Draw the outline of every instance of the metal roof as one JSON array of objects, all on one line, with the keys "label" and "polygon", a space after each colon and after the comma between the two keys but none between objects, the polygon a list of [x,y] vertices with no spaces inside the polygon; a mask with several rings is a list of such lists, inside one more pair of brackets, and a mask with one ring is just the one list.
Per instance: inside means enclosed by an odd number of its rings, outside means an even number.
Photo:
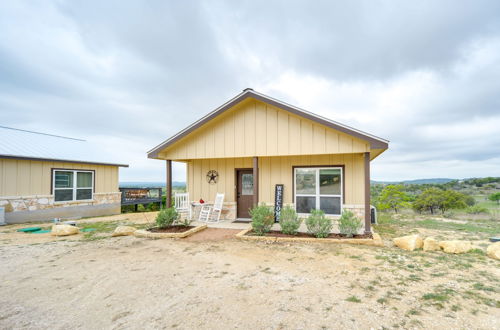
[{"label": "metal roof", "polygon": [[369,142],[372,149],[387,149],[389,141],[387,140],[359,130],[332,120],[318,115],[303,109],[294,106],[261,93],[257,92],[250,88],[247,88],[230,100],[192,124],[152,149],[148,153],[148,158],[157,158],[160,151],[164,149],[203,125],[207,122],[221,114],[235,105],[248,98],[253,98],[272,105],[283,110],[287,111],[311,120],[342,132]]},{"label": "metal roof", "polygon": [[0,158],[23,159],[51,161],[107,165],[111,165],[125,167],[129,165],[110,161],[108,157],[96,146],[84,140],[42,133],[8,127],[0,126]]}]

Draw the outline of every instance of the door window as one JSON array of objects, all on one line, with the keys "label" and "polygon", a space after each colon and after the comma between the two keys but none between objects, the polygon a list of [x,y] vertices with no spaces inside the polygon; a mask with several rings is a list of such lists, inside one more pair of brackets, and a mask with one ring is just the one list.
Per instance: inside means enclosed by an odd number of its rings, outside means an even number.
[{"label": "door window", "polygon": [[253,174],[242,174],[242,189],[241,194],[244,195],[253,195]]}]

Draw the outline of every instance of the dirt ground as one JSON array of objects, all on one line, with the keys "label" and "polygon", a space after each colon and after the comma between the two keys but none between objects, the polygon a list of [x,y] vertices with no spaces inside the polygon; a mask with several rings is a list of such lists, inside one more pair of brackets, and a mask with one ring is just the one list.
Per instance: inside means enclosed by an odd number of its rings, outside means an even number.
[{"label": "dirt ground", "polygon": [[238,241],[233,237],[237,230],[221,229],[207,229],[187,239],[168,239],[154,240],[131,237],[107,237],[96,240],[61,239],[30,242],[16,239],[0,239],[0,328],[59,329],[79,328],[86,329],[161,329],[165,328],[188,329],[221,329],[225,328],[256,329],[358,329],[409,328],[460,329],[500,329],[500,263],[479,254],[455,256],[442,253],[407,252],[391,247],[378,248],[346,245],[270,243]]}]

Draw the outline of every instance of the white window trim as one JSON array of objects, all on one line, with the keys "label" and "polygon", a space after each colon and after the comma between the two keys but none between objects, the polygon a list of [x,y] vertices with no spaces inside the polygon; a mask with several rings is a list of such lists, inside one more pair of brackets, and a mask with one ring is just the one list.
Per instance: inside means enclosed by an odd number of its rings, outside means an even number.
[{"label": "white window trim", "polygon": [[[337,216],[341,216],[343,209],[343,196],[344,192],[343,189],[344,185],[343,168],[341,167],[301,167],[299,166],[294,168],[294,205],[297,210],[297,197],[316,197],[316,209],[320,209],[320,197],[340,197],[340,214],[335,214],[325,213],[326,215]],[[340,180],[341,178],[340,187],[340,194],[335,195],[325,194],[320,194],[319,171],[325,169],[340,169]],[[299,194],[296,192],[297,188],[297,184],[296,180],[297,176],[297,170],[302,170],[300,169],[315,170],[316,172],[316,190],[315,194]],[[311,213],[297,213],[301,215],[305,216]]]},{"label": "white window trim", "polygon": [[[52,188],[54,199],[54,203],[67,203],[82,202],[86,202],[93,201],[94,193],[94,171],[86,170],[61,169],[60,169],[53,169],[52,178]],[[57,171],[62,172],[73,172],[73,187],[71,188],[55,188],[56,182],[56,178],[55,176]],[[91,179],[92,187],[81,187],[77,188],[77,173],[91,173],[92,177]],[[72,189],[72,199],[65,201],[55,201],[55,190],[67,190]],[[76,199],[78,189],[91,189],[91,199]]]}]

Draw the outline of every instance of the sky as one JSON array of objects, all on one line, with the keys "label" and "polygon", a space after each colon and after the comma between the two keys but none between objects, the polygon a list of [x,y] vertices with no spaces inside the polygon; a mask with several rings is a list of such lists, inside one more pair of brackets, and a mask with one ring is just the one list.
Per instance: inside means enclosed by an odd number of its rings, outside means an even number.
[{"label": "sky", "polygon": [[[131,167],[120,170],[120,181],[165,181],[165,161],[147,159],[146,152],[248,87],[299,107],[389,140],[389,149],[372,162],[372,179],[392,181],[423,178],[459,178],[500,176],[500,1],[494,1],[240,1],[90,1],[20,1],[0,1],[0,125],[85,139],[100,146],[112,160],[127,162]],[[185,165],[175,163],[172,178],[177,181],[185,181]]]}]

